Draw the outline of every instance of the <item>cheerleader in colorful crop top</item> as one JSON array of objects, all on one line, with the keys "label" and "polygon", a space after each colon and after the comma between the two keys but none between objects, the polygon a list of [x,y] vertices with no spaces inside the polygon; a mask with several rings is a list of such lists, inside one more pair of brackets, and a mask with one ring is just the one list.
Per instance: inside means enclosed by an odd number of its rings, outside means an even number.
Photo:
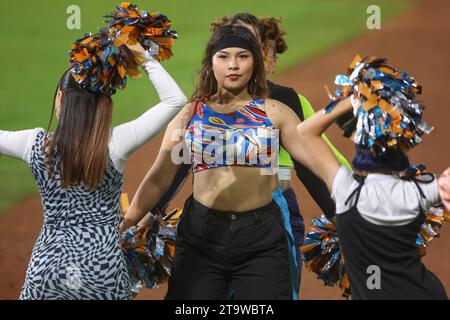
[{"label": "cheerleader in colorful crop top", "polygon": [[[257,38],[261,44],[264,58],[268,89],[268,98],[280,101],[292,109],[301,121],[315,114],[314,110],[308,100],[293,89],[268,81],[276,67],[278,55],[283,53],[288,49],[284,37],[284,33],[280,28],[280,20],[273,18],[258,18],[248,13],[240,13],[230,17],[224,17],[211,24],[211,31],[226,24],[241,25],[248,28]],[[300,247],[303,243],[304,235],[304,224],[295,192],[291,186],[291,173],[294,168],[297,177],[302,182],[309,193],[325,215],[334,217],[335,211],[335,206],[328,190],[322,179],[313,174],[310,170],[297,161],[293,160],[285,149],[280,146],[278,175],[283,196],[287,204],[290,226],[287,225],[288,237],[292,238],[295,253],[298,276],[293,274],[293,278],[299,278],[294,283],[295,290],[294,294],[297,294],[300,284],[302,268],[302,259],[300,253]],[[191,164],[181,164],[169,188],[150,212],[163,212],[174,195],[180,188],[191,170]],[[323,138],[333,149],[335,154],[343,164],[350,167],[345,159],[332,145],[324,134]],[[149,216],[140,221],[140,225],[144,225]]]},{"label": "cheerleader in colorful crop top", "polygon": [[283,218],[271,192],[278,186],[277,167],[279,140],[290,154],[297,154],[297,126],[301,121],[290,108],[275,100],[265,99],[267,86],[261,49],[258,41],[247,28],[240,26],[224,26],[216,29],[207,45],[199,78],[198,86],[192,100],[169,125],[156,160],[141,184],[122,223],[122,230],[137,223],[156,203],[169,187],[181,163],[192,162],[194,170],[193,195],[185,202],[184,211],[178,226],[176,248],[166,299],[226,299],[231,288],[234,299],[292,299],[293,295],[289,263],[288,246]]}]

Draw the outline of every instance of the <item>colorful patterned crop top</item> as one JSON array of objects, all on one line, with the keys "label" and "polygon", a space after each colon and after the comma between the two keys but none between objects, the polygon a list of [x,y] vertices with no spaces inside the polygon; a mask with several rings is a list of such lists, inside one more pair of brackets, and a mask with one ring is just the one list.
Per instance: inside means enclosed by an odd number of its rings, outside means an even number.
[{"label": "colorful patterned crop top", "polygon": [[250,103],[231,113],[218,113],[207,106],[206,99],[197,102],[194,108],[193,114],[186,127],[185,137],[186,145],[189,150],[194,173],[208,169],[224,166],[247,166],[265,168],[272,168],[277,165],[278,155],[278,131],[274,129],[273,125],[263,108],[257,107],[265,105],[265,100],[254,98]]}]

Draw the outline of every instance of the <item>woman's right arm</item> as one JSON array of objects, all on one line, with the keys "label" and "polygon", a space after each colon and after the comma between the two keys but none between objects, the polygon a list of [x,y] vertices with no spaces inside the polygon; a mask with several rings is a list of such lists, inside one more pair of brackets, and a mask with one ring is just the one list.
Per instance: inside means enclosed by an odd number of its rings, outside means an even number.
[{"label": "woman's right arm", "polygon": [[31,130],[15,131],[6,131],[0,130],[0,155],[5,155],[19,159],[29,163],[29,159],[32,145],[38,131],[43,129],[29,129]]},{"label": "woman's right arm", "polygon": [[184,145],[184,133],[187,122],[192,113],[193,103],[188,103],[182,110],[169,124],[166,130],[157,158],[141,183],[133,199],[121,225],[121,231],[125,230],[139,222],[156,204],[162,196],[169,188],[178,169],[181,163],[181,158],[179,157],[180,151]]},{"label": "woman's right arm", "polygon": [[167,71],[163,68],[161,64],[156,60],[146,51],[145,54],[145,61],[142,66],[156,90],[160,99],[160,103],[152,107],[137,119],[118,126],[113,129],[109,147],[112,159],[116,167],[119,171],[123,171],[126,163],[131,154],[137,150],[165,127],[181,109],[186,103],[187,99],[177,84]]}]

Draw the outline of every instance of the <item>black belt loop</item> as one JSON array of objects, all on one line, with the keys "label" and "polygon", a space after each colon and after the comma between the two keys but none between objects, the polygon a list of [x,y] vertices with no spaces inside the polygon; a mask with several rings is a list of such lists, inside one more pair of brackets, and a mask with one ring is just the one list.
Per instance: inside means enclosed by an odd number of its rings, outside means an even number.
[{"label": "black belt loop", "polygon": [[233,233],[235,232],[236,228],[236,219],[237,219],[236,215],[232,214],[230,217],[230,232]]},{"label": "black belt loop", "polygon": [[255,211],[254,214],[256,224],[257,223],[259,223],[260,222],[260,218],[258,212]]}]

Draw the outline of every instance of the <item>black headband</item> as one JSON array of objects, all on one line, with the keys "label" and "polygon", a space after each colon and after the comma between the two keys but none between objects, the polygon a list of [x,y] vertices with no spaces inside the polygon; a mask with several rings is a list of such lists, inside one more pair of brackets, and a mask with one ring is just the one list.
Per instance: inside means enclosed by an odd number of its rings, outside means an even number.
[{"label": "black headband", "polygon": [[240,37],[236,35],[230,35],[224,37],[219,40],[213,50],[213,55],[217,52],[223,49],[228,48],[235,47],[240,48],[251,51],[251,47],[248,41],[247,41]]}]

